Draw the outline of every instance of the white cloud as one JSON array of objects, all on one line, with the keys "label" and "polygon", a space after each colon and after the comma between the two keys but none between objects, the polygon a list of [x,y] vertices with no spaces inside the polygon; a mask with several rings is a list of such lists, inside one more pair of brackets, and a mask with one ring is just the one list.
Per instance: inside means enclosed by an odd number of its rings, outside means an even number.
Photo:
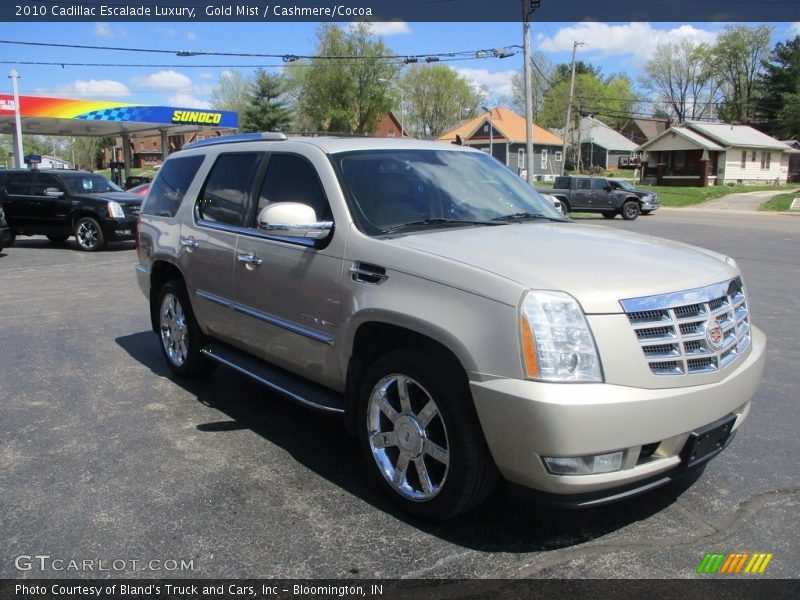
[{"label": "white cloud", "polygon": [[188,93],[178,93],[168,96],[167,101],[168,105],[191,108],[204,109],[208,109],[212,108],[210,103],[200,99]]},{"label": "white cloud", "polygon": [[193,32],[190,31],[186,33],[186,38],[189,40],[196,40],[197,38],[196,34]]},{"label": "white cloud", "polygon": [[180,92],[188,92],[192,90],[193,86],[190,78],[174,70],[170,69],[153,73],[145,77],[133,77],[131,81],[140,86],[147,87],[159,90]]},{"label": "white cloud", "polygon": [[230,78],[234,77],[234,73],[232,70],[226,69],[220,74],[220,78]]},{"label": "white cloud", "polygon": [[[370,29],[372,33],[382,36],[388,36],[410,34],[411,30],[408,23],[404,21],[388,21],[384,22],[365,22]],[[352,29],[363,23],[361,22],[352,22],[347,26]]]},{"label": "white cloud", "polygon": [[214,77],[212,73],[208,72],[203,72],[199,75],[201,79],[207,81],[212,80]]},{"label": "white cloud", "polygon": [[800,35],[800,22],[795,22],[790,24],[793,32],[797,35]]},{"label": "white cloud", "polygon": [[552,37],[541,35],[537,36],[537,48],[547,52],[560,51],[571,51],[574,41],[583,42],[587,45],[579,48],[579,52],[599,54],[603,56],[632,54],[643,60],[648,60],[660,44],[680,42],[685,39],[695,42],[712,43],[715,39],[717,34],[687,24],[671,29],[656,29],[648,23],[635,22],[623,25],[614,25],[596,22],[582,22],[561,29]]},{"label": "white cloud", "polygon": [[124,29],[114,28],[108,23],[99,22],[95,23],[94,30],[95,35],[102,38],[118,38],[127,37],[127,33]]},{"label": "white cloud", "polygon": [[77,96],[96,99],[113,98],[119,98],[129,96],[131,93],[129,88],[123,83],[112,80],[92,80],[87,81],[81,80],[76,80],[69,84],[58,89],[58,94],[66,96]]},{"label": "white cloud", "polygon": [[512,79],[515,73],[513,70],[494,72],[489,71],[486,69],[462,68],[457,68],[456,71],[459,75],[469,80],[477,87],[485,86],[489,91],[492,97],[509,96],[512,94]]}]

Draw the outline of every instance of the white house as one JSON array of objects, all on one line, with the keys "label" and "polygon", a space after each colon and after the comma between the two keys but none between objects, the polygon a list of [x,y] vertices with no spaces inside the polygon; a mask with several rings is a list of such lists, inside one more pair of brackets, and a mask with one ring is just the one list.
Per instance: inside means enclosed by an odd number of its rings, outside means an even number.
[{"label": "white house", "polygon": [[786,144],[748,126],[717,123],[686,122],[669,128],[653,139],[639,146],[638,150],[646,153],[643,163],[642,177],[661,185],[702,186],[729,183],[763,183],[786,182],[789,169],[789,156],[797,151]]}]

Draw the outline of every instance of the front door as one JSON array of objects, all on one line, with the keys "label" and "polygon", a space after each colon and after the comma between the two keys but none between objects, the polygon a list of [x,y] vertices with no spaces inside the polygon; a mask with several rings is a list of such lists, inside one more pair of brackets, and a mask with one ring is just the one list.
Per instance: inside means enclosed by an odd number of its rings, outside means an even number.
[{"label": "front door", "polygon": [[333,220],[327,198],[314,166],[301,155],[272,153],[270,159],[249,232],[239,235],[235,270],[237,311],[241,312],[239,338],[248,350],[270,362],[296,372],[302,372],[323,385],[334,385],[341,377],[334,346],[340,311],[340,284],[344,260],[323,241],[315,242],[303,239],[271,238],[259,232],[257,225],[257,214],[267,205],[278,202],[298,202],[313,207],[318,221]]},{"label": "front door", "polygon": [[[69,218],[71,206],[71,201],[67,196],[65,187],[61,184],[57,178],[49,174],[39,173],[34,178],[31,194],[35,201],[35,217],[45,232],[50,233],[71,233],[71,224]],[[61,192],[60,196],[46,194],[47,190]]]}]

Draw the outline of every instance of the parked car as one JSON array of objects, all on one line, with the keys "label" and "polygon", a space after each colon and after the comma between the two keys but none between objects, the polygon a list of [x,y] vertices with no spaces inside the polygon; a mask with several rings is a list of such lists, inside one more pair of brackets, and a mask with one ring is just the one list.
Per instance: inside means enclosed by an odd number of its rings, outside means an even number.
[{"label": "parked car", "polygon": [[127,191],[131,191],[131,189],[139,186],[143,184],[149,183],[153,180],[151,176],[137,175],[131,175],[126,177],[124,188]]},{"label": "parked car", "polygon": [[6,220],[4,211],[1,205],[0,207],[0,252],[5,247],[12,245],[14,241],[14,237],[12,232]]},{"label": "parked car", "polygon": [[563,206],[565,213],[571,211],[600,213],[606,218],[614,218],[618,213],[626,220],[634,220],[643,212],[649,213],[657,209],[661,205],[658,196],[646,191],[623,188],[619,182],[613,183],[608,179],[597,177],[571,176],[556,177],[553,189],[539,189],[539,192],[551,195],[558,199]]},{"label": "parked car", "polygon": [[0,171],[0,200],[13,235],[45,235],[53,242],[62,242],[74,235],[80,249],[87,251],[102,250],[108,241],[132,239],[136,232],[136,221],[142,202],[142,197],[124,192],[117,186],[102,176],[84,171],[62,170],[46,170],[39,171],[20,169]]},{"label": "parked car", "polygon": [[365,459],[377,484],[406,511],[423,518],[444,519],[482,503],[500,477],[568,506],[590,506],[630,497],[670,482],[722,452],[746,418],[765,363],[765,336],[751,324],[750,306],[736,261],[721,254],[677,243],[569,221],[508,168],[475,149],[431,142],[369,138],[291,138],[275,133],[222,137],[191,144],[167,158],[142,208],[136,276],[150,307],[151,325],[167,365],[178,377],[196,376],[222,364],[308,407],[342,417],[347,430],[359,436]]},{"label": "parked car", "polygon": [[549,194],[541,194],[544,198],[550,202],[557,211],[562,214],[567,214],[561,202],[556,197]]},{"label": "parked car", "polygon": [[660,200],[657,193],[646,190],[636,188],[631,182],[624,180],[608,179],[609,183],[615,191],[630,193],[634,194],[640,198],[640,210],[641,214],[646,215],[651,213],[660,207]]},{"label": "parked car", "polygon": [[143,197],[147,195],[151,184],[148,181],[147,183],[143,183],[127,190],[129,194],[130,193],[138,195]]}]

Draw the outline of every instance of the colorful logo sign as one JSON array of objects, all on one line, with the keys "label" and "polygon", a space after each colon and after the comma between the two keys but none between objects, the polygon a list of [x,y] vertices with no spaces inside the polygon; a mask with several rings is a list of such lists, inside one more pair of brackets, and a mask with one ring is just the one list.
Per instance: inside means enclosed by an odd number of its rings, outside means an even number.
[{"label": "colorful logo sign", "polygon": [[753,553],[744,552],[740,553],[706,553],[696,571],[697,573],[706,574],[763,574],[769,563],[773,557],[773,553]]}]

